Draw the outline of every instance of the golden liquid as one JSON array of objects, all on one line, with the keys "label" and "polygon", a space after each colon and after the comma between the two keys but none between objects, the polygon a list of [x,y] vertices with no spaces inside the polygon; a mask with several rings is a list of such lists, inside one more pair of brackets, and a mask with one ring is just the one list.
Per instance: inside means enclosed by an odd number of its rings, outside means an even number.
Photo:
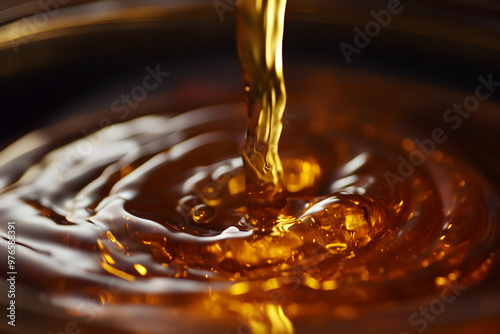
[{"label": "golden liquid", "polygon": [[246,184],[246,190],[250,207],[255,207],[256,211],[261,211],[266,207],[275,205],[283,200],[283,168],[278,152],[278,145],[281,134],[283,116],[286,104],[286,94],[283,74],[282,49],[286,0],[242,1],[237,8],[237,19],[236,23],[238,51],[242,69],[248,106],[248,120],[247,133],[242,153],[245,170]]},{"label": "golden liquid", "polygon": [[[215,106],[175,115],[149,115],[108,127],[78,141],[58,140],[19,157],[2,169],[0,182],[9,185],[0,192],[0,218],[16,222],[19,259],[18,270],[19,312],[24,310],[37,325],[26,323],[20,332],[33,333],[40,328],[59,333],[70,319],[90,333],[199,333],[292,333],[329,332],[351,322],[347,332],[358,326],[367,330],[406,329],[408,316],[397,313],[401,308],[413,311],[439,297],[446,286],[456,284],[472,290],[483,281],[490,284],[475,291],[499,286],[487,281],[491,272],[498,272],[499,203],[495,190],[483,175],[452,151],[437,150],[404,181],[391,188],[384,176],[387,171],[398,173],[398,155],[407,156],[416,148],[398,132],[401,120],[394,117],[401,110],[435,108],[450,100],[455,101],[463,95],[445,90],[433,101],[419,102],[416,93],[430,88],[423,84],[404,85],[387,77],[309,66],[292,80],[294,102],[288,106],[296,117],[283,131],[279,158],[278,151],[285,97],[280,53],[285,2],[247,2],[238,11],[238,43],[248,100],[248,110],[242,105]],[[464,295],[445,309],[459,318],[470,313],[470,299]],[[376,107],[372,102],[389,90],[404,98]],[[498,300],[486,298],[475,306],[485,313],[498,306]],[[144,113],[153,113],[159,101],[151,100],[140,105]],[[359,111],[368,109],[373,121],[355,118]],[[73,154],[92,142],[92,154]],[[239,151],[247,125],[247,136],[242,160]],[[350,106],[348,112],[336,112],[340,101]],[[379,320],[378,310],[387,310],[389,315]],[[498,106],[493,105],[484,109],[494,112]]]},{"label": "golden liquid", "polygon": [[[125,330],[137,333],[161,333],[167,325],[174,332],[191,333],[203,328],[203,332],[304,333],[334,328],[351,319],[358,319],[379,309],[410,309],[410,313],[438,297],[446,283],[471,287],[484,280],[494,268],[499,237],[497,227],[498,201],[484,177],[452,155],[439,150],[392,192],[383,177],[385,170],[398,171],[396,156],[408,154],[399,136],[332,112],[336,102],[324,98],[332,88],[357,111],[381,93],[376,90],[359,98],[358,90],[333,83],[355,79],[356,87],[367,90],[375,84],[395,92],[401,84],[376,76],[308,68],[297,77],[307,81],[308,91],[294,89],[293,120],[284,130],[281,149],[288,200],[278,217],[256,228],[247,219],[245,179],[239,150],[246,124],[246,107],[230,105],[201,109],[174,116],[146,116],[97,132],[92,136],[58,147],[44,147],[14,161],[22,175],[18,182],[12,172],[4,171],[1,181],[13,184],[2,191],[0,198],[0,217],[17,223],[19,263],[17,280],[19,313],[23,307],[30,313],[23,319],[36,319],[49,330],[62,331],[67,320],[92,333],[120,333]],[[463,317],[470,311],[466,293],[446,308],[448,313]],[[415,104],[413,98],[372,111],[389,114]],[[91,140],[97,143],[90,157],[71,154]],[[406,328],[404,319],[396,326],[390,316],[379,321],[376,326]],[[486,300],[478,308],[486,315],[499,304]],[[140,108],[155,110],[158,101],[153,100]],[[426,90],[423,85],[413,85],[411,91]],[[132,310],[145,316],[123,316]],[[442,92],[453,100],[460,94]],[[33,333],[32,327],[20,332]]]}]

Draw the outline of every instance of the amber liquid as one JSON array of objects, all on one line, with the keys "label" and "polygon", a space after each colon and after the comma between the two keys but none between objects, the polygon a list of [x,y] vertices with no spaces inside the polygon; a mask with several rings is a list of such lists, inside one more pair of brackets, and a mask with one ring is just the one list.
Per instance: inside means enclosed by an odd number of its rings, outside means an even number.
[{"label": "amber liquid", "polygon": [[[3,171],[2,182],[10,185],[0,192],[0,216],[18,225],[19,291],[26,298],[25,309],[53,332],[63,331],[67,320],[76,320],[87,332],[178,333],[301,333],[330,331],[341,323],[381,310],[397,310],[424,296],[437,299],[447,285],[473,287],[487,279],[497,260],[499,237],[497,220],[499,201],[483,175],[451,153],[437,149],[402,182],[387,183],[386,172],[398,173],[400,155],[406,157],[419,148],[396,132],[398,125],[388,110],[369,107],[389,125],[386,129],[355,118],[361,90],[368,101],[379,93],[370,90],[375,84],[396,92],[401,85],[383,77],[308,68],[301,78],[309,84],[309,90],[294,89],[293,119],[281,133],[286,101],[281,54],[285,1],[242,2],[237,14],[238,44],[248,104],[219,106],[195,110],[175,116],[162,115],[146,116],[106,128],[78,141],[41,148],[42,154],[26,167],[21,159],[13,162],[23,174],[19,179]],[[329,94],[335,90],[334,99],[348,101],[354,111],[348,114],[333,112]],[[412,93],[424,88],[416,84],[396,109],[413,107]],[[70,154],[93,142],[92,155]],[[467,313],[467,308],[448,305],[447,309],[459,315]],[[19,330],[32,334],[36,327],[26,324]],[[348,88],[344,83],[355,79],[357,89]],[[139,107],[153,109],[154,100]],[[243,141],[242,159],[238,149]]]},{"label": "amber liquid", "polygon": [[286,0],[270,1],[244,1],[238,6],[236,23],[237,29],[238,52],[241,64],[247,94],[248,112],[248,120],[247,133],[242,153],[245,172],[247,199],[249,207],[255,207],[256,211],[263,211],[274,205],[280,205],[284,196],[283,173],[283,167],[278,152],[278,146],[282,128],[282,119],[286,104],[286,96],[282,60],[282,46]]}]

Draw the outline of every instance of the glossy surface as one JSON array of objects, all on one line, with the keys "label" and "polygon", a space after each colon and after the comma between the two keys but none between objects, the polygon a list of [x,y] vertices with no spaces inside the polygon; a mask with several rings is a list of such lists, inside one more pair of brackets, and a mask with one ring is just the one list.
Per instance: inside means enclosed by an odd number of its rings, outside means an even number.
[{"label": "glossy surface", "polygon": [[[388,171],[398,174],[399,154],[407,158],[414,147],[403,135],[402,121],[392,113],[410,106],[437,110],[464,94],[442,89],[440,94],[419,102],[411,94],[429,92],[425,85],[411,84],[402,88],[398,81],[372,75],[310,68],[299,76],[306,82],[301,92],[292,84],[293,96],[280,148],[283,161],[287,204],[279,214],[257,229],[248,222],[240,149],[247,120],[244,105],[214,106],[174,116],[148,116],[110,126],[77,141],[39,152],[44,157],[23,171],[21,165],[30,158],[28,153],[13,161],[23,176],[14,184],[4,165],[1,182],[11,184],[0,195],[0,216],[18,224],[19,287],[32,301],[18,304],[43,318],[55,330],[64,326],[64,319],[77,319],[84,326],[134,332],[163,333],[166,325],[174,332],[191,332],[203,325],[207,332],[235,332],[249,327],[255,332],[302,332],[365,317],[380,309],[395,310],[408,307],[424,296],[437,299],[447,284],[472,287],[486,279],[495,265],[499,242],[497,225],[498,203],[494,179],[486,180],[478,170],[455,156],[452,145],[442,146],[402,182],[390,186],[384,174]],[[370,123],[358,120],[361,113],[376,114],[380,110],[366,101],[375,100],[384,91],[398,92],[401,97],[381,106],[385,113]],[[406,316],[399,316],[401,327],[386,318],[374,328],[404,329]],[[487,298],[490,293],[480,293],[482,310],[494,311],[499,306]],[[455,316],[471,312],[462,303],[447,306]],[[488,115],[498,105],[486,104],[481,107],[482,115]],[[347,116],[338,101],[348,102],[353,111]],[[157,104],[154,100],[140,106],[145,111]],[[366,92],[360,100],[354,86]],[[337,96],[325,98],[328,91],[337,91]],[[380,88],[370,90],[375,81]]]},{"label": "glossy surface", "polygon": [[278,152],[279,142],[282,130],[282,119],[286,105],[286,93],[283,72],[282,48],[285,17],[286,0],[270,1],[243,1],[236,9],[236,31],[239,59],[241,64],[247,97],[248,109],[248,119],[247,132],[242,152],[246,184],[247,200],[247,205],[256,209],[253,214],[256,225],[264,222],[263,211],[275,206],[280,207],[284,205],[283,188],[283,166]]}]

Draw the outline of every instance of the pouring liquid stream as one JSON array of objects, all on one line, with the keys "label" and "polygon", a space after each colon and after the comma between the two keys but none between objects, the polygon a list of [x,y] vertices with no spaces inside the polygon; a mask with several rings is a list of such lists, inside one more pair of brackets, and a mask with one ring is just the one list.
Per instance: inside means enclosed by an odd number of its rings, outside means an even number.
[{"label": "pouring liquid stream", "polygon": [[286,105],[286,93],[283,73],[282,50],[286,0],[243,1],[238,5],[236,25],[238,53],[242,69],[248,106],[248,120],[247,133],[242,152],[246,181],[246,189],[249,208],[254,211],[261,212],[268,208],[282,205],[284,197],[283,174],[283,167],[278,152],[278,145],[282,129],[282,119]]},{"label": "pouring liquid stream", "polygon": [[[72,306],[75,298],[98,304],[104,326],[130,330],[135,323],[123,318],[122,309],[132,306],[158,316],[140,327],[169,324],[217,329],[220,322],[233,325],[240,320],[254,333],[293,333],[294,326],[313,316],[327,324],[335,317],[351,319],[361,315],[363,308],[419,298],[424,293],[438,293],[448,285],[471,286],[485,280],[495,262],[499,237],[497,225],[498,201],[484,177],[466,163],[438,149],[401,182],[388,182],[386,175],[398,173],[398,156],[423,154],[413,143],[396,135],[397,125],[385,132],[372,125],[361,124],[324,106],[332,89],[355,104],[361,92],[332,84],[334,78],[348,79],[354,75],[307,68],[303,77],[313,88],[293,91],[303,110],[291,104],[298,117],[282,132],[282,121],[287,101],[283,74],[282,47],[286,0],[243,1],[237,7],[236,16],[238,52],[247,96],[247,108],[232,105],[204,108],[173,116],[145,116],[100,130],[91,138],[96,142],[91,155],[68,158],[68,153],[86,143],[87,137],[43,152],[43,158],[27,168],[19,162],[23,175],[0,193],[0,217],[18,222],[24,255],[18,284],[43,292],[51,302],[72,316],[82,317],[81,311]],[[397,90],[397,83],[357,75],[357,82],[370,95],[370,87],[380,85]],[[109,289],[111,280],[121,282],[120,289]],[[245,126],[247,131],[241,155],[237,152],[242,143]],[[372,106],[372,112],[382,115],[385,110]],[[156,312],[160,306],[175,313]],[[150,108],[145,100],[141,108]],[[362,103],[352,108],[364,108]]]}]

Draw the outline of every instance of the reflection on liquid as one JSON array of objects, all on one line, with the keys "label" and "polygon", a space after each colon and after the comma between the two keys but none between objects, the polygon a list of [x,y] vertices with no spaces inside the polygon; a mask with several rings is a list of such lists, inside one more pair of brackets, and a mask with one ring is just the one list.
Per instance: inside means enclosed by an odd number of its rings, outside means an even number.
[{"label": "reflection on liquid", "polygon": [[[283,134],[279,149],[283,163],[286,204],[277,216],[256,227],[248,221],[243,171],[239,152],[247,119],[244,105],[214,106],[174,116],[146,116],[100,130],[90,136],[47,151],[39,161],[22,171],[22,159],[14,161],[23,177],[12,183],[10,172],[2,171],[2,182],[11,183],[0,195],[0,217],[18,225],[17,244],[19,262],[18,289],[27,292],[33,303],[19,302],[19,307],[42,315],[54,330],[64,325],[65,314],[85,325],[137,332],[162,332],[167,325],[175,332],[192,332],[201,327],[216,333],[251,328],[253,332],[291,333],[332,326],[337,321],[362,318],[380,308],[398,310],[426,295],[437,299],[445,287],[467,287],[467,293],[489,276],[495,265],[499,242],[497,223],[498,199],[481,173],[450,152],[438,149],[404,181],[391,186],[383,175],[388,171],[398,174],[398,154],[407,157],[412,146],[399,135],[399,122],[379,126],[356,122],[356,109],[349,115],[334,112],[324,93],[336,91],[335,101],[353,100],[358,91],[350,88],[346,74],[321,69],[303,80],[316,83],[294,96],[289,112],[295,115]],[[355,81],[367,94],[351,107],[378,113],[377,105],[363,106],[363,102],[377,97],[380,91],[366,89],[376,82],[387,91],[400,91],[401,99],[384,106],[386,114],[418,104],[411,96],[418,84],[401,89],[396,81],[363,75]],[[458,302],[445,307],[456,316],[470,312]],[[499,306],[483,300],[481,312]],[[442,105],[437,98],[427,103],[429,108]],[[397,328],[405,329],[407,315]],[[384,317],[385,328],[395,326]]]}]

